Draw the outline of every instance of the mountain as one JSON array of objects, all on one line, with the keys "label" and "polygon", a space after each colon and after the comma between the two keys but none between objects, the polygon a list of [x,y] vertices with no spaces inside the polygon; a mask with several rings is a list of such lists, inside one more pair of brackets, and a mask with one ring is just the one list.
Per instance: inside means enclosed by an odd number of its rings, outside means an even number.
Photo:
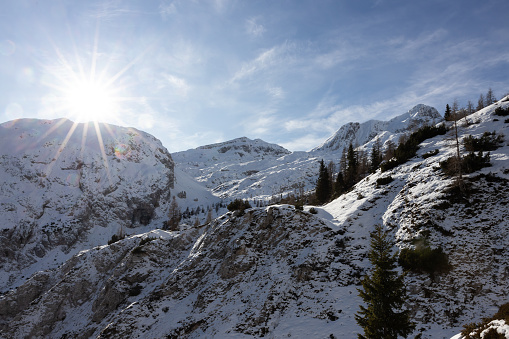
[{"label": "mountain", "polygon": [[313,190],[316,184],[318,173],[319,161],[323,159],[327,163],[331,161],[338,164],[344,149],[348,147],[350,143],[357,145],[366,152],[370,152],[374,139],[378,137],[383,144],[390,140],[396,143],[402,134],[407,134],[424,125],[434,125],[443,120],[437,110],[425,105],[419,104],[407,112],[388,121],[379,121],[373,120],[363,123],[348,123],[343,126],[323,144],[309,152],[291,152],[277,145],[267,143],[259,139],[253,140],[246,138],[241,138],[222,143],[204,146],[186,151],[174,153],[173,158],[177,167],[188,173],[218,196],[224,199],[245,198],[247,197],[267,201],[274,197]]},{"label": "mountain", "polygon": [[[439,165],[456,153],[454,133],[449,122],[449,133],[425,140],[413,159],[387,172],[378,171],[359,182],[350,192],[323,206],[305,206],[303,212],[290,205],[277,205],[227,213],[209,223],[172,232],[157,230],[130,236],[111,244],[87,249],[75,254],[61,266],[39,271],[18,287],[0,295],[0,334],[9,338],[37,337],[52,338],[124,338],[129,337],[174,338],[229,337],[242,338],[267,337],[355,338],[361,330],[353,319],[361,302],[357,290],[360,280],[370,267],[368,257],[369,233],[380,223],[391,235],[400,249],[414,249],[418,243],[425,243],[434,249],[442,248],[450,263],[449,270],[436,272],[410,271],[405,278],[408,293],[407,304],[417,325],[412,337],[421,332],[423,338],[448,338],[460,331],[462,326],[495,313],[497,308],[509,300],[509,254],[508,249],[509,215],[509,146],[507,140],[497,141],[490,154],[490,166],[464,175],[464,194],[455,189],[455,178],[445,174]],[[459,138],[481,138],[485,132],[508,136],[509,121],[493,114],[497,106],[509,110],[509,100],[499,102],[471,115],[459,124]],[[467,154],[462,141],[461,152]]]},{"label": "mountain", "polygon": [[279,145],[268,143],[259,139],[253,140],[243,137],[229,141],[203,146],[183,152],[175,152],[172,157],[180,164],[179,168],[193,177],[217,195],[223,198],[245,196],[249,196],[253,187],[257,187],[262,181],[264,186],[261,190],[257,190],[257,193],[270,196],[272,188],[271,183],[265,181],[265,176],[260,177],[260,172],[264,173],[267,168],[278,166],[281,160],[292,153]]},{"label": "mountain", "polygon": [[403,133],[407,133],[425,125],[433,126],[442,121],[444,119],[435,108],[421,104],[420,103],[407,112],[388,121],[370,120],[363,123],[358,123],[352,122],[344,125],[333,135],[320,146],[313,149],[313,151],[341,151],[350,144],[362,146],[376,137],[384,134],[386,137],[382,139],[382,145],[388,138],[388,136]]},{"label": "mountain", "polygon": [[103,124],[77,124],[65,119],[51,120],[23,119],[0,124],[0,206],[1,210],[0,239],[0,284],[1,290],[17,286],[37,271],[56,267],[82,250],[105,244],[115,235],[137,233],[160,227],[166,219],[170,197],[186,187],[190,207],[199,203],[209,204],[218,200],[202,187],[192,187],[193,180],[178,171],[176,178],[173,159],[159,141],[149,134],[135,129]]}]

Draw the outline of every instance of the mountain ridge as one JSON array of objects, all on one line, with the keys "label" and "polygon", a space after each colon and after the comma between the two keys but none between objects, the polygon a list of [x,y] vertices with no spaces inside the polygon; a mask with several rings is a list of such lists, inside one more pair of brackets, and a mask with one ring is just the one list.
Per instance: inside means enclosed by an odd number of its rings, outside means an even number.
[{"label": "mountain ridge", "polygon": [[[314,189],[318,173],[319,161],[339,163],[343,151],[351,143],[369,153],[375,138],[379,138],[382,145],[389,141],[397,143],[400,135],[410,132],[423,125],[434,125],[444,120],[437,110],[429,106],[418,104],[407,112],[386,121],[371,120],[364,123],[348,123],[344,125],[321,145],[308,152],[291,152],[277,145],[267,143],[259,139],[253,140],[243,137],[220,143],[202,146],[195,149],[173,153],[173,158],[177,166],[189,174],[221,198],[228,199],[251,197],[265,201],[281,195],[296,194],[303,191],[308,192]],[[242,151],[243,148],[257,150],[256,155]]]},{"label": "mountain ridge", "polygon": [[[203,225],[171,232],[158,230],[131,236],[117,242],[80,252],[60,267],[34,275],[20,287],[0,296],[0,332],[9,337],[97,337],[102,338],[147,337],[258,337],[262,336],[355,337],[361,330],[353,319],[361,301],[356,290],[361,278],[371,268],[367,256],[369,237],[375,223],[381,224],[395,240],[398,248],[412,248],[415,240],[426,239],[433,248],[442,247],[452,265],[449,272],[430,274],[409,271],[405,277],[408,293],[406,305],[418,325],[413,335],[422,334],[423,338],[444,338],[459,333],[461,325],[482,318],[507,300],[509,269],[508,247],[509,217],[507,209],[509,190],[509,146],[506,140],[491,152],[491,166],[463,177],[473,193],[465,199],[454,199],[449,190],[455,179],[442,173],[438,164],[456,153],[451,129],[447,135],[434,137],[422,143],[416,157],[387,172],[378,171],[357,183],[351,191],[323,206],[305,206],[302,212],[289,204],[247,209],[245,213],[229,212]],[[480,138],[486,131],[507,134],[509,125],[493,116],[496,105],[509,109],[509,103],[500,102],[470,116],[471,124],[459,127],[461,138],[471,135]],[[388,184],[378,184],[378,179],[391,176],[393,180]],[[423,157],[437,148],[440,152]]]}]

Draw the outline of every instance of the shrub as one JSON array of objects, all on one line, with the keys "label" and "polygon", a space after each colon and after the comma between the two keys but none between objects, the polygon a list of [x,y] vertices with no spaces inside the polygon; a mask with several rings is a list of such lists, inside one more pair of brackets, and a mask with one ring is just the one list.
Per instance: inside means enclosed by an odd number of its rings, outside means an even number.
[{"label": "shrub", "polygon": [[490,152],[483,156],[483,152],[481,151],[476,155],[473,151],[467,155],[463,157],[461,166],[464,173],[469,174],[467,173],[472,173],[485,167],[491,166],[490,161]]},{"label": "shrub", "polygon": [[388,176],[386,177],[382,177],[377,179],[376,182],[377,186],[385,185],[390,183],[394,180],[392,176]]},{"label": "shrub", "polygon": [[110,245],[121,240],[125,238],[125,235],[121,236],[120,236],[116,234],[114,234],[108,242],[108,245]]},{"label": "shrub", "polygon": [[441,247],[434,249],[430,248],[426,241],[422,241],[416,245],[414,249],[410,249],[406,248],[401,250],[399,255],[398,262],[404,269],[416,272],[424,272],[428,273],[445,272],[449,270],[450,266],[447,255],[443,251]]},{"label": "shrub", "polygon": [[442,124],[437,127],[433,126],[425,126],[420,128],[409,136],[405,142],[400,143],[394,152],[394,158],[382,164],[380,168],[381,168],[382,172],[389,170],[397,166],[406,162],[411,158],[415,156],[419,148],[419,144],[428,139],[434,137],[438,135],[443,135],[447,132],[447,128]]},{"label": "shrub", "polygon": [[400,164],[395,158],[393,158],[385,162],[382,162],[380,166],[381,171],[384,172],[392,169],[396,167]]},{"label": "shrub", "polygon": [[509,106],[505,108],[497,107],[495,110],[495,115],[500,116],[508,116],[509,114]]},{"label": "shrub", "polygon": [[[467,155],[461,158],[460,162],[461,170],[462,174],[467,174],[472,173],[485,167],[490,167],[490,155],[489,151],[485,156],[481,150],[476,154],[473,152],[471,152]],[[449,158],[444,161],[440,162],[440,166],[444,173],[451,176],[458,174],[457,164],[458,160],[456,156],[454,156]]]},{"label": "shrub", "polygon": [[245,201],[241,199],[235,199],[235,200],[231,202],[227,205],[227,209],[230,211],[239,211],[240,216],[241,215],[245,213],[243,212],[247,209],[251,208],[251,206],[247,200]]},{"label": "shrub", "polygon": [[227,208],[231,211],[249,209],[247,208],[251,208],[251,206],[247,200],[245,201],[241,199],[235,199],[234,201],[229,204],[228,204]]},{"label": "shrub", "polygon": [[486,132],[479,138],[475,138],[470,135],[464,138],[463,142],[466,150],[470,152],[479,151],[489,151],[496,150],[499,146],[499,144],[503,142],[503,135],[499,134],[498,136],[495,132]]},{"label": "shrub", "polygon": [[136,296],[140,294],[143,288],[140,284],[136,284],[130,288],[128,292],[129,296]]},{"label": "shrub", "polygon": [[426,159],[430,157],[438,154],[439,153],[439,149],[435,149],[435,150],[424,153],[422,156],[423,159]]},{"label": "shrub", "polygon": [[145,237],[144,239],[143,237],[137,247],[135,247],[132,251],[133,254],[140,254],[144,253],[143,248],[143,246],[147,243],[157,239],[158,238],[152,237]]},{"label": "shrub", "polygon": [[[509,303],[504,303],[506,304],[501,305],[499,309],[496,314],[491,317],[483,318],[482,322],[478,323],[471,323],[463,326],[464,330],[460,332],[462,336],[468,339],[481,338],[480,333],[487,329],[490,322],[494,320],[503,320],[507,323],[509,323]],[[504,339],[505,336],[498,334],[495,329],[490,329],[483,338],[500,338]]]},{"label": "shrub", "polygon": [[313,207],[311,208],[310,208],[309,212],[312,214],[316,214],[319,212]]}]

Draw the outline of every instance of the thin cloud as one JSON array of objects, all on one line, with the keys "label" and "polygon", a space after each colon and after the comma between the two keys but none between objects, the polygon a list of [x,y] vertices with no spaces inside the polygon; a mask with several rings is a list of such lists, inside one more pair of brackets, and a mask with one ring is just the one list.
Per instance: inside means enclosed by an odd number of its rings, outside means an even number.
[{"label": "thin cloud", "polygon": [[256,18],[251,18],[246,20],[246,25],[245,23],[247,33],[251,36],[255,37],[259,37],[263,35],[263,32],[264,34],[266,30],[263,25],[258,23],[258,19]]},{"label": "thin cloud", "polygon": [[161,2],[159,6],[159,12],[163,19],[167,19],[171,16],[177,12],[177,7],[175,3],[175,1],[170,1],[166,0],[162,2]]},{"label": "thin cloud", "polygon": [[271,98],[276,100],[280,100],[285,98],[285,94],[284,90],[280,87],[269,87],[268,86],[267,91]]},{"label": "thin cloud", "polygon": [[229,82],[232,83],[242,80],[262,71],[273,68],[291,60],[290,53],[295,47],[292,43],[285,42],[281,45],[275,46],[269,49],[262,52],[254,59],[248,62],[244,63],[240,70],[235,73]]},{"label": "thin cloud", "polygon": [[321,136],[314,134],[308,134],[292,140],[288,142],[282,143],[280,145],[287,149],[292,151],[303,150],[307,151],[323,143],[325,139]]},{"label": "thin cloud", "polygon": [[439,29],[432,32],[424,34],[412,39],[409,39],[402,37],[391,38],[386,42],[388,46],[386,50],[392,54],[394,58],[401,60],[411,59],[420,54],[424,54],[428,55],[428,52],[436,50],[436,45],[445,40],[447,33],[444,29]]},{"label": "thin cloud", "polygon": [[185,79],[177,77],[177,76],[170,74],[166,74],[164,77],[166,81],[166,82],[171,88],[177,92],[174,93],[183,98],[187,97],[189,91],[191,87],[190,86]]}]

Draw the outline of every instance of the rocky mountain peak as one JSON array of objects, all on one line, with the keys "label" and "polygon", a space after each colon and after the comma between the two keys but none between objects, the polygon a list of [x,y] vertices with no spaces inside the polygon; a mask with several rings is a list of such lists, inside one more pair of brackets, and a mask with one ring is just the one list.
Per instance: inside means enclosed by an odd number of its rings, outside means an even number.
[{"label": "rocky mountain peak", "polygon": [[344,125],[321,145],[311,151],[341,151],[351,143],[355,146],[361,146],[367,143],[377,136],[385,132],[393,134],[409,133],[424,125],[433,125],[438,123],[444,119],[442,117],[435,108],[422,104],[418,104],[407,112],[397,116],[387,121],[374,120],[370,120],[363,123],[357,123],[351,122]]},{"label": "rocky mountain peak", "polygon": [[9,286],[26,273],[36,268],[32,265],[41,260],[51,267],[57,264],[79,249],[106,243],[112,235],[128,229],[144,227],[154,221],[161,222],[174,182],[174,163],[169,153],[156,138],[142,131],[105,124],[83,123],[78,124],[66,119],[48,120],[22,119],[0,124],[0,176],[2,183],[0,187],[0,204],[2,211],[2,234],[0,242],[4,255],[0,257],[1,286]]}]

